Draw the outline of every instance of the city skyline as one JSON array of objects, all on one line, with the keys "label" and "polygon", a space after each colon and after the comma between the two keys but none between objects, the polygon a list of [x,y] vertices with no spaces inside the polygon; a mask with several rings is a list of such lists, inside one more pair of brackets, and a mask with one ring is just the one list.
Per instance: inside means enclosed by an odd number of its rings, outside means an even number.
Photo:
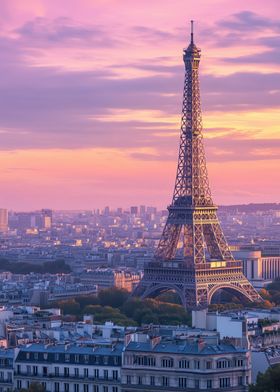
[{"label": "city skyline", "polygon": [[2,12],[2,96],[1,122],[2,146],[1,156],[2,206],[13,210],[31,210],[46,206],[56,209],[92,209],[109,205],[113,207],[125,205],[154,205],[162,209],[170,202],[176,168],[177,147],[180,125],[183,74],[182,49],[188,45],[189,19],[195,19],[195,37],[203,52],[201,81],[204,134],[211,186],[216,204],[235,204],[255,202],[278,202],[277,166],[279,162],[279,138],[278,134],[279,114],[279,63],[278,46],[280,24],[276,18],[277,2],[272,0],[264,4],[254,1],[230,3],[219,0],[208,4],[204,0],[186,5],[181,1],[160,3],[143,1],[141,5],[124,0],[117,3],[112,0],[91,2],[85,0],[66,2],[52,3],[42,0],[22,5],[19,1],[4,1]]}]

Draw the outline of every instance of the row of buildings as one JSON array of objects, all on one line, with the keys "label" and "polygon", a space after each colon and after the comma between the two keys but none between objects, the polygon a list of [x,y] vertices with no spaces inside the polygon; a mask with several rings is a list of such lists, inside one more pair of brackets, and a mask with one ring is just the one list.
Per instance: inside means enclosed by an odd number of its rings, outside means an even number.
[{"label": "row of buildings", "polygon": [[123,342],[116,342],[91,344],[90,342],[81,344],[31,344],[13,349],[9,349],[0,351],[0,387],[3,392],[14,390],[28,389],[32,383],[40,383],[46,391],[55,392],[98,392],[165,391],[194,391],[210,389],[216,390],[247,391],[251,378],[251,359],[249,349],[241,347],[236,347],[232,343],[220,342],[217,334],[201,337],[194,331],[191,336],[187,336],[182,329],[180,336],[171,336],[172,330],[167,330],[169,336],[162,330],[155,335],[145,332],[130,333],[126,334]]},{"label": "row of buildings", "polygon": [[[0,258],[4,258],[12,262],[26,262],[36,264],[63,259],[71,268],[74,273],[82,274],[88,270],[95,270],[99,268],[108,269],[102,272],[106,281],[112,280],[110,268],[117,272],[129,268],[140,274],[145,264],[152,258],[166,220],[166,212],[158,211],[154,208],[142,206],[139,208],[135,206],[127,210],[106,208],[102,211],[52,211],[47,209],[31,212],[13,212],[8,214],[6,209],[0,209]],[[234,209],[227,207],[222,208],[220,214],[221,222],[226,236],[231,238],[231,248],[237,260],[242,260],[244,274],[253,284],[257,288],[261,288],[280,276],[280,244],[279,240],[280,214],[278,205],[243,207],[238,207]],[[120,281],[125,275],[113,278]]]},{"label": "row of buildings", "polygon": [[193,326],[162,326],[122,327],[107,321],[104,325],[94,324],[93,316],[84,316],[84,320],[79,322],[63,320],[58,308],[45,310],[34,307],[14,307],[0,309],[0,390],[4,392],[14,390],[28,389],[32,383],[41,383],[47,392],[83,392],[182,391],[214,390],[219,391],[247,391],[250,383],[255,382],[258,371],[264,371],[272,364],[280,363],[279,347],[280,343],[280,309],[221,313],[193,312]]},{"label": "row of buildings", "polygon": [[129,269],[121,269],[115,270],[108,268],[97,268],[97,269],[85,271],[79,274],[75,273],[63,274],[44,274],[40,273],[22,274],[16,274],[6,271],[0,272],[0,305],[21,305],[46,306],[56,301],[74,298],[81,296],[89,296],[97,295],[100,290],[115,287],[131,292],[139,282],[142,276],[141,272],[137,272]]}]

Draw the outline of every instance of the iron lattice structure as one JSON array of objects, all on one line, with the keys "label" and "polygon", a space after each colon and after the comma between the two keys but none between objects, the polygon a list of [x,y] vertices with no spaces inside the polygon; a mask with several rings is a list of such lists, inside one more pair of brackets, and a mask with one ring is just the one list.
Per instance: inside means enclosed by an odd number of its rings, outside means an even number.
[{"label": "iron lattice structure", "polygon": [[224,237],[217,214],[217,208],[213,203],[209,184],[203,140],[199,80],[200,49],[195,46],[193,39],[193,26],[192,24],[191,41],[187,49],[183,53],[183,58],[185,65],[185,75],[178,166],[172,203],[168,208],[169,213],[165,227],[153,260],[145,265],[143,278],[133,294],[144,297],[153,297],[166,290],[174,290],[178,293],[185,308],[194,309],[207,307],[211,300],[214,293],[220,289],[225,289],[233,292],[239,296],[244,297],[251,301],[261,300],[259,295],[243,274],[241,262],[235,260]]}]

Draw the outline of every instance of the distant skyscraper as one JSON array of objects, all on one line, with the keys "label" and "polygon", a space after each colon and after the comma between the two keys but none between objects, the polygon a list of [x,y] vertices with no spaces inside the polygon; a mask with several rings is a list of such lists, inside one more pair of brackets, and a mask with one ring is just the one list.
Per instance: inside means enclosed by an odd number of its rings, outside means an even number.
[{"label": "distant skyscraper", "polygon": [[136,206],[131,206],[130,209],[131,214],[137,215],[138,213],[138,207]]},{"label": "distant skyscraper", "polygon": [[123,213],[123,209],[120,207],[118,207],[116,211],[118,215],[121,215]]},{"label": "distant skyscraper", "polygon": [[42,209],[41,214],[42,212],[42,227],[46,229],[50,229],[52,226],[52,210],[50,209]]},{"label": "distant skyscraper", "polygon": [[1,207],[0,212],[0,233],[4,233],[8,231],[8,213],[7,209],[2,209]]},{"label": "distant skyscraper", "polygon": [[146,212],[146,206],[142,205],[140,207],[140,215],[143,216]]},{"label": "distant skyscraper", "polygon": [[157,208],[155,207],[147,207],[147,213],[150,214],[156,214],[157,210]]},{"label": "distant skyscraper", "polygon": [[109,206],[106,206],[104,209],[104,215],[108,216],[110,214],[110,210]]}]

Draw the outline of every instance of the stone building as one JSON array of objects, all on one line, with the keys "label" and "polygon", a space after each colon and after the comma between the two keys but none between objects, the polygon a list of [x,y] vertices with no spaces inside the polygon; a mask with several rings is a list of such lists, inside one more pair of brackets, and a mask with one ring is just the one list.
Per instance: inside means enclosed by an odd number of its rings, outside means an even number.
[{"label": "stone building", "polygon": [[141,334],[132,334],[126,337],[126,346],[123,354],[122,377],[122,392],[159,391],[171,392],[206,390],[211,389],[219,391],[234,391],[239,392],[248,390],[248,385],[251,381],[251,363],[250,352],[244,348],[239,348],[229,344],[219,343],[217,337],[213,336],[207,342],[207,338],[181,339],[170,338],[164,340],[159,337],[151,338],[147,335]]},{"label": "stone building", "polygon": [[87,347],[83,346],[62,344],[58,345],[52,345],[33,344],[19,349],[15,357],[14,372],[14,386],[16,390],[29,387],[31,383],[37,382],[43,385],[46,391],[51,392],[120,392],[120,381],[121,357],[123,345],[115,345],[104,347]]}]

